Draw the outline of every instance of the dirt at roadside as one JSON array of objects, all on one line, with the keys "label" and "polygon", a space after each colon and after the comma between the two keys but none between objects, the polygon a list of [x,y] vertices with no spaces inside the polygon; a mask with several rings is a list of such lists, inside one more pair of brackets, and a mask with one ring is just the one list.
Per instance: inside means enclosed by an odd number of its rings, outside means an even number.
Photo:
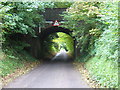
[{"label": "dirt at roadside", "polygon": [[76,69],[81,73],[83,77],[82,77],[87,83],[91,88],[100,88],[100,87],[99,83],[98,85],[96,81],[92,80],[88,71],[84,66],[84,63],[75,62],[73,63]]},{"label": "dirt at roadside", "polygon": [[40,61],[36,61],[34,62],[26,62],[24,63],[24,67],[22,68],[16,69],[16,71],[4,77],[2,77],[2,87],[3,87],[14,80],[16,78],[22,75],[27,73],[28,72],[33,69],[40,64],[42,63]]}]

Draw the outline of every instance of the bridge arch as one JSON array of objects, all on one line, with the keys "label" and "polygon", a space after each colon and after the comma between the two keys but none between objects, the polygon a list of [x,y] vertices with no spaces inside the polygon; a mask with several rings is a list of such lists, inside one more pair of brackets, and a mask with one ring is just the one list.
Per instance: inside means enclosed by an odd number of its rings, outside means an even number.
[{"label": "bridge arch", "polygon": [[70,31],[70,30],[63,27],[53,26],[50,27],[45,29],[41,32],[41,39],[43,40],[51,34],[54,33],[61,32],[65,33],[69,35],[73,38],[75,37],[72,37],[72,31]]},{"label": "bridge arch", "polygon": [[67,34],[73,38],[74,44],[74,58],[76,58],[76,43],[77,45],[75,37],[72,36],[72,31],[66,28],[57,26],[52,26],[47,28],[46,28],[43,30],[42,31],[40,37],[40,38],[42,42],[41,41],[41,46],[44,47],[43,45],[42,45],[44,41],[49,35],[54,33],[61,32]]}]

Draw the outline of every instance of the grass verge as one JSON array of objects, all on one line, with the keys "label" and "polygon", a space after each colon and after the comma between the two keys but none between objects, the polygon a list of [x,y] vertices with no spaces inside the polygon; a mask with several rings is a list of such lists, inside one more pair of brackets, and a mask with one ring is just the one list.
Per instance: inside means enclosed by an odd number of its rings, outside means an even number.
[{"label": "grass verge", "polygon": [[0,61],[0,66],[1,70],[0,74],[2,83],[1,86],[2,87],[3,87],[13,80],[17,77],[26,73],[31,70],[39,64],[42,63],[36,59],[32,57],[28,54],[26,52],[22,52],[21,54],[11,50],[10,52],[9,50],[9,54],[4,54],[1,50],[0,53],[0,58],[1,56]]},{"label": "grass verge", "polygon": [[84,78],[89,84],[91,87],[96,88],[118,88],[118,63],[113,61],[114,60],[106,60],[100,59],[96,57],[92,57],[94,58],[88,58],[90,59],[85,62],[80,62],[80,59],[79,62],[77,62],[73,63],[77,66],[77,68],[82,74]]}]

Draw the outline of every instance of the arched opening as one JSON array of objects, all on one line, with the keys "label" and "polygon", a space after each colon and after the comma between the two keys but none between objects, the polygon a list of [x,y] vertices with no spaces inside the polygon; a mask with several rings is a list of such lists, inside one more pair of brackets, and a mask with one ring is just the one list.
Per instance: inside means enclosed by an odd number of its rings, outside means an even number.
[{"label": "arched opening", "polygon": [[43,48],[42,49],[43,55],[42,55],[45,61],[46,60],[54,60],[52,61],[56,60],[65,61],[69,61],[73,60],[73,59],[75,55],[75,42],[74,37],[71,36],[72,32],[68,29],[61,27],[53,26],[55,27],[51,27],[46,29],[41,32],[41,35],[42,43],[41,43]]},{"label": "arched opening", "polygon": [[53,33],[60,32],[66,33],[67,34],[71,36],[72,37],[71,33],[72,35],[72,31],[70,31],[70,30],[63,27],[53,26],[48,28],[47,28],[42,31],[40,36],[42,37],[39,37],[43,40],[48,36]]}]

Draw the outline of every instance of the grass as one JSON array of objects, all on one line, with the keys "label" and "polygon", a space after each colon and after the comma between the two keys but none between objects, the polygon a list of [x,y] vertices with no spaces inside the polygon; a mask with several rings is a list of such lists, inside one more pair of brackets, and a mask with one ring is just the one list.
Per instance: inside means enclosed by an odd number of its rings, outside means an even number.
[{"label": "grass", "polygon": [[39,61],[31,56],[27,53],[23,51],[21,53],[17,53],[17,52],[11,49],[9,49],[6,54],[1,51],[3,50],[0,50],[0,58],[1,56],[0,61],[0,74],[1,78],[0,79],[1,81],[0,86],[1,84],[0,88],[6,85],[17,77],[26,73],[31,70],[39,64],[40,64],[40,61]]},{"label": "grass", "polygon": [[0,65],[2,69],[1,77],[2,76],[3,77],[7,75],[12,73],[13,72],[17,69],[23,67],[24,63],[23,65],[23,62],[20,62],[19,59],[13,59],[6,57],[5,59],[1,61],[2,63],[2,65]]},{"label": "grass", "polygon": [[101,85],[101,87],[105,88],[103,87],[110,88],[118,88],[118,64],[115,62],[111,60],[100,59],[96,57],[92,57],[94,58],[89,58],[89,59],[85,64],[86,69],[88,70],[90,74],[92,79],[96,81],[97,81],[97,83]]},{"label": "grass", "polygon": [[0,51],[0,57],[2,57],[0,60],[0,66],[1,70],[0,74],[3,78],[4,77],[14,72],[18,69],[25,67],[26,63],[29,63],[36,62],[38,61],[25,52],[22,52],[22,54],[14,52],[12,50],[8,52],[12,54],[7,54],[7,55],[1,52],[3,51]]},{"label": "grass", "polygon": [[0,59],[1,61],[4,57],[4,54],[0,48]]}]

